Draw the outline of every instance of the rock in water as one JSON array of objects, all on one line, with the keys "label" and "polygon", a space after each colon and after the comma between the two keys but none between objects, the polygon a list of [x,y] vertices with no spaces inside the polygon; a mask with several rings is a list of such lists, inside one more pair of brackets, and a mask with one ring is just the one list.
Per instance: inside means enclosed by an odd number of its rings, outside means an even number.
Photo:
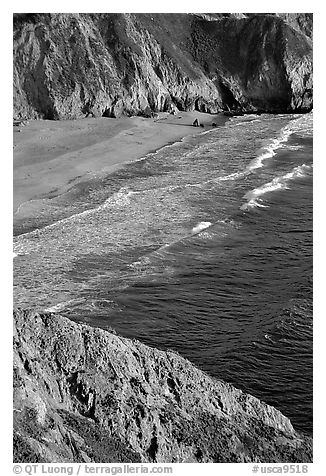
[{"label": "rock in water", "polygon": [[14,117],[60,119],[83,117],[87,115],[117,117],[122,114],[135,115],[139,114],[148,115],[150,111],[193,110],[215,113],[225,110],[248,112],[306,112],[312,109],[312,14],[108,14],[14,14]]},{"label": "rock in water", "polygon": [[312,439],[296,432],[288,419],[277,410],[221,381],[211,378],[175,353],[160,351],[103,330],[75,323],[60,315],[19,310],[14,313],[14,462],[21,462],[256,462],[310,462],[312,458]]}]

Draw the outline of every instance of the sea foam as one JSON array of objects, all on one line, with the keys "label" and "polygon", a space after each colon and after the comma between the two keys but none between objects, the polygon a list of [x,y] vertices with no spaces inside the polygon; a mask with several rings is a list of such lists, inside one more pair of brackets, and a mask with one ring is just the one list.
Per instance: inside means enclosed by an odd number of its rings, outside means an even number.
[{"label": "sea foam", "polygon": [[291,127],[287,124],[281,131],[278,137],[274,139],[265,147],[263,152],[260,155],[250,162],[248,168],[249,172],[262,167],[265,160],[271,158],[276,155],[276,150],[281,147],[282,147],[285,142],[287,142],[292,133],[294,132]]},{"label": "sea foam", "polygon": [[44,233],[45,232],[52,229],[72,222],[77,221],[83,220],[87,216],[95,214],[113,205],[124,206],[128,205],[130,202],[129,196],[139,193],[131,190],[126,187],[123,187],[117,192],[112,195],[101,204],[97,207],[88,209],[78,213],[74,214],[54,222],[41,228],[37,228],[29,232],[23,233],[19,235],[19,238],[28,237],[38,236],[40,232]]},{"label": "sea foam", "polygon": [[239,208],[242,210],[258,207],[267,207],[261,203],[262,196],[268,193],[278,190],[285,190],[289,188],[289,182],[294,179],[306,177],[312,169],[312,165],[301,164],[303,165],[294,167],[291,171],[281,176],[276,177],[271,181],[255,189],[248,192],[244,196],[248,201]]},{"label": "sea foam", "polygon": [[48,312],[55,313],[60,312],[66,308],[68,306],[74,304],[80,304],[85,302],[87,300],[83,298],[79,298],[81,299],[74,299],[66,301],[61,302],[53,306],[44,309],[44,312]]},{"label": "sea foam", "polygon": [[213,224],[210,222],[200,222],[192,229],[192,233],[194,234],[198,233],[207,228],[211,226]]}]

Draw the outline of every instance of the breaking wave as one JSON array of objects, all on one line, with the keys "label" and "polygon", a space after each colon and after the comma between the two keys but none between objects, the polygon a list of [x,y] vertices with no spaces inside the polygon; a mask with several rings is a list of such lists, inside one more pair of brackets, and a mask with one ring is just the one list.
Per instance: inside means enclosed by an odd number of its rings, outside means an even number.
[{"label": "breaking wave", "polygon": [[131,190],[126,187],[122,187],[119,191],[115,193],[111,196],[103,203],[95,208],[88,209],[78,213],[74,214],[50,224],[45,226],[41,228],[36,228],[33,230],[19,235],[19,238],[27,236],[33,236],[37,235],[41,232],[47,231],[75,220],[79,220],[89,215],[99,212],[108,207],[113,205],[124,206],[128,205],[130,202],[129,196],[139,193]]},{"label": "breaking wave", "polygon": [[271,181],[255,189],[250,191],[246,194],[244,196],[248,201],[240,207],[241,210],[245,210],[258,207],[266,208],[268,206],[261,203],[261,197],[266,194],[278,190],[285,190],[289,188],[289,182],[294,179],[306,177],[312,169],[312,165],[303,164],[296,167],[286,174],[275,178]]},{"label": "breaking wave", "polygon": [[192,229],[192,233],[195,234],[196,234],[207,228],[211,226],[213,224],[210,222],[200,222]]},{"label": "breaking wave", "polygon": [[44,309],[44,313],[45,312],[57,313],[62,311],[67,307],[73,305],[80,304],[86,302],[86,299],[82,298],[80,299],[74,299],[66,301],[61,302],[55,305]]},{"label": "breaking wave", "polygon": [[249,164],[248,169],[250,171],[257,169],[262,167],[265,160],[271,158],[276,155],[276,150],[283,146],[283,144],[287,142],[289,138],[295,131],[295,127],[293,128],[291,124],[284,127],[281,131],[278,137],[272,140],[264,149],[264,151]]}]

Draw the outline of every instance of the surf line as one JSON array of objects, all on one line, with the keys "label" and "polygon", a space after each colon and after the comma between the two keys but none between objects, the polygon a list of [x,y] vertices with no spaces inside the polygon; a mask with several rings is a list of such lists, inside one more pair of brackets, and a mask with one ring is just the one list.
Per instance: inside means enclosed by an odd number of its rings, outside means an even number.
[{"label": "surf line", "polygon": [[290,128],[289,124],[284,127],[278,137],[272,140],[270,144],[269,144],[264,148],[264,152],[257,157],[250,163],[248,167],[248,171],[252,171],[263,166],[263,163],[266,159],[271,158],[276,155],[275,151],[281,147],[283,143],[287,142],[289,138],[293,133],[294,131]]},{"label": "surf line", "polygon": [[23,233],[17,236],[17,239],[22,237],[33,236],[37,236],[41,232],[46,231],[62,224],[69,223],[75,219],[82,218],[91,214],[98,213],[112,204],[116,204],[122,206],[129,204],[129,196],[139,193],[139,192],[131,190],[123,186],[118,192],[116,192],[97,207],[85,210],[81,212],[71,215],[41,228],[37,228],[29,232]]},{"label": "surf line", "polygon": [[261,196],[274,191],[279,190],[285,190],[289,188],[288,185],[289,181],[299,178],[303,178],[307,176],[314,166],[303,164],[302,165],[294,167],[291,171],[281,176],[276,177],[271,181],[246,193],[243,197],[248,199],[248,201],[240,207],[241,210],[245,210],[256,207],[267,208],[267,206],[260,203],[262,199]]}]

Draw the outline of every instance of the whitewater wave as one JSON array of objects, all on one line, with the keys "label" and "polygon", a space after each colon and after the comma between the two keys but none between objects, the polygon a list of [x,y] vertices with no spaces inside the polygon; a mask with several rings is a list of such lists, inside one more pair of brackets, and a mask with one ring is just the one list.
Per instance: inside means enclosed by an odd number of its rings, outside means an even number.
[{"label": "whitewater wave", "polygon": [[[191,240],[191,241],[199,239],[209,240],[217,236],[220,237],[226,237],[232,227],[232,230],[239,228],[239,224],[232,219],[226,218],[228,219],[219,220],[213,223],[206,221],[200,222],[190,230],[192,231],[180,236],[176,239],[162,245],[154,251],[150,252],[150,253],[139,258],[139,259],[128,265],[129,268],[139,271],[143,271],[150,268],[151,272],[156,268],[159,259],[160,263],[167,258],[171,261],[177,252],[174,246],[182,244],[187,246],[187,240]],[[166,274],[168,271],[170,275],[174,273],[175,268],[164,266],[164,271]]]},{"label": "whitewater wave", "polygon": [[13,259],[19,256],[24,256],[29,254],[30,250],[30,249],[23,244],[20,240],[21,235],[16,238],[13,244]]},{"label": "whitewater wave", "polygon": [[195,234],[199,233],[203,230],[211,226],[213,224],[210,222],[199,222],[194,228],[193,226],[192,233]]},{"label": "whitewater wave", "polygon": [[23,214],[25,210],[27,207],[29,211],[35,204],[36,208],[41,203],[48,199],[31,199],[20,204],[14,212],[13,215],[15,216],[21,214],[23,211]]},{"label": "whitewater wave", "polygon": [[271,158],[276,155],[275,151],[283,145],[283,143],[287,142],[289,138],[293,131],[287,126],[282,129],[281,133],[278,138],[273,139],[271,143],[266,146],[263,153],[257,157],[249,164],[248,168],[249,172],[262,167],[265,160]]},{"label": "whitewater wave", "polygon": [[126,187],[122,187],[119,191],[115,193],[110,197],[101,205],[96,209],[97,211],[105,208],[108,206],[113,204],[123,206],[128,205],[130,202],[130,196],[134,194],[138,193]]},{"label": "whitewater wave", "polygon": [[205,131],[201,133],[200,132],[200,136],[206,135],[216,131],[216,129],[210,129]]},{"label": "whitewater wave", "polygon": [[168,243],[163,244],[159,248],[147,255],[141,257],[136,261],[135,261],[127,266],[133,269],[140,270],[149,266],[153,266],[153,260],[158,259],[163,259],[172,254],[171,251],[171,247],[179,243],[180,243],[194,235],[198,235],[204,230],[212,226],[212,222],[200,222],[192,228],[190,236],[189,234],[179,236],[178,238]]},{"label": "whitewater wave", "polygon": [[20,234],[17,238],[38,236],[40,232],[44,233],[43,232],[76,220],[80,220],[89,215],[95,214],[113,205],[124,206],[128,205],[130,202],[130,196],[140,192],[133,191],[126,187],[122,187],[119,191],[115,193],[111,196],[103,203],[95,208],[93,208],[74,214],[50,224],[45,226],[41,228],[37,228],[32,231]]},{"label": "whitewater wave", "polygon": [[304,149],[304,146],[302,145],[287,145],[286,148],[288,150],[300,150]]},{"label": "whitewater wave", "polygon": [[[311,113],[306,115],[300,115],[294,119],[281,130],[277,138],[273,139],[264,149],[262,153],[252,161],[249,165],[248,170],[252,171],[263,166],[264,161],[269,158],[271,158],[276,155],[276,150],[284,146],[284,145],[289,139],[292,134],[297,134],[303,137],[310,137],[312,134],[312,127],[313,117]],[[299,150],[303,146],[286,146],[293,150]]]},{"label": "whitewater wave", "polygon": [[246,194],[244,196],[248,201],[239,208],[242,210],[246,210],[251,208],[260,207],[265,208],[268,206],[261,203],[262,198],[261,197],[266,194],[278,190],[285,190],[289,188],[289,182],[292,180],[305,177],[310,173],[312,169],[312,165],[301,164],[303,165],[294,167],[291,171],[282,176],[276,177],[271,181],[255,189],[250,191]]},{"label": "whitewater wave", "polygon": [[61,302],[55,305],[44,309],[44,312],[48,312],[55,313],[60,312],[66,308],[67,307],[73,304],[73,305],[85,303],[87,299],[83,298],[79,298],[81,299],[74,299],[66,301]]},{"label": "whitewater wave", "polygon": [[291,120],[291,124],[292,133],[296,134],[301,137],[312,137],[313,133],[313,112],[309,112],[311,113],[301,115],[296,119],[292,121]]},{"label": "whitewater wave", "polygon": [[263,120],[261,118],[254,114],[250,115],[246,115],[245,117],[241,117],[237,116],[229,119],[229,120],[231,123],[232,128],[236,128],[244,126],[247,126],[248,124],[260,122]]},{"label": "whitewater wave", "polygon": [[239,171],[241,172],[237,172],[224,176],[222,176],[216,179],[213,180],[217,182],[219,181],[223,181],[234,180],[242,177],[247,173],[244,171]]}]

